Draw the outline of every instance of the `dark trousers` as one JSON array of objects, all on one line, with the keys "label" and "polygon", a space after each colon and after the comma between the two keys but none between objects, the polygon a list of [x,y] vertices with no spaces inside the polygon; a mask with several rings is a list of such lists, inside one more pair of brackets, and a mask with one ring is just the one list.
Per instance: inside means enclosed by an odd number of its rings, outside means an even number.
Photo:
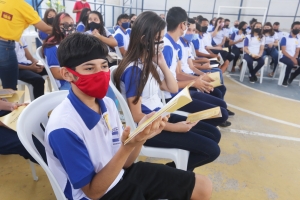
[{"label": "dark trousers", "polygon": [[[211,125],[207,124],[203,122],[200,122],[189,131],[184,133],[165,131],[163,131],[155,137],[150,139],[146,141],[145,145],[147,146],[165,148],[177,148],[186,150],[190,151],[187,169],[191,171],[195,168],[213,161],[220,155],[220,149],[218,144],[220,140],[221,136],[220,131],[215,127]],[[171,123],[175,123],[179,122],[186,121],[186,117],[178,115],[171,114],[169,121]]]},{"label": "dark trousers", "polygon": [[[287,65],[285,74],[284,81],[287,81],[290,75],[292,68],[293,70],[294,65],[293,61],[287,57],[285,56],[284,56],[279,60],[283,63]],[[298,76],[300,73],[300,68],[298,68],[294,73],[295,76]],[[297,57],[298,65],[300,65],[300,59],[298,58]]]},{"label": "dark trousers", "polygon": [[233,67],[237,66],[236,65],[237,60],[241,57],[240,56],[243,52],[243,50],[239,48],[234,45],[233,45],[231,50],[234,55]]},{"label": "dark trousers", "polygon": [[273,72],[274,73],[277,67],[278,63],[278,50],[274,47],[271,48],[267,47],[264,51],[262,58],[263,57],[266,55],[271,56],[272,60],[274,65]]},{"label": "dark trousers", "polygon": [[18,72],[18,63],[15,50],[15,42],[9,42],[1,41],[0,39],[0,80],[1,78],[3,88],[9,88],[15,90],[17,90]]},{"label": "dark trousers", "polygon": [[226,51],[222,50],[211,49],[211,51],[215,54],[221,53],[220,54],[225,62],[227,59],[230,63],[234,58],[234,55],[233,55],[230,53]]},{"label": "dark trousers", "polygon": [[[20,141],[17,134],[14,130],[1,126],[0,127],[0,154],[4,155],[17,154],[25,158],[25,159],[29,159],[33,162],[37,163],[33,157],[29,154]],[[43,145],[33,136],[33,141],[38,151],[42,157],[45,162],[47,163],[45,149]],[[10,112],[0,111],[0,116],[2,116]]]},{"label": "dark trousers", "polygon": [[[220,106],[222,115],[223,116],[219,118],[203,120],[203,122],[205,122],[214,126],[217,126],[224,122],[228,119],[228,115],[227,106],[226,102],[219,98],[217,98],[208,94],[195,91],[190,91],[190,94],[193,100],[192,102],[186,105],[179,109],[179,110],[184,111],[189,113],[193,113],[213,108],[219,106]],[[166,99],[167,102],[171,100],[172,99]]]},{"label": "dark trousers", "polygon": [[19,72],[19,80],[23,81],[32,85],[33,87],[33,91],[34,97],[35,99],[43,95],[44,93],[44,87],[45,81],[42,76],[45,75],[47,75],[47,73],[45,69],[40,73],[39,74],[34,72],[30,70],[26,70],[20,69]]},{"label": "dark trousers", "polygon": [[[249,71],[251,75],[251,76],[255,76],[256,73],[261,69],[264,64],[264,59],[261,57],[257,59],[252,58],[249,54],[245,54],[244,57],[245,61],[246,60]],[[253,65],[253,61],[257,61],[258,63],[256,67],[254,69]]]}]

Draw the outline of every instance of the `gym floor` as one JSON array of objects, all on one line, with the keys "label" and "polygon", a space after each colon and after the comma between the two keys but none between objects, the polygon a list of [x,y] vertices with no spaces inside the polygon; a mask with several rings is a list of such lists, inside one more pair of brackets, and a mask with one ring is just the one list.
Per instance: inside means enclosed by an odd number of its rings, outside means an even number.
[{"label": "gym floor", "polygon": [[[299,110],[300,106],[300,91],[299,82],[295,82],[292,86],[285,88],[277,86],[276,80],[273,80],[272,85],[268,79],[264,80],[263,84],[256,83],[251,85],[246,76],[243,84],[239,83],[236,74],[224,76],[227,89],[226,101],[230,110],[234,111],[236,115],[228,120],[232,122],[231,127],[221,129],[222,135],[220,146],[222,151],[220,157],[214,162],[195,169],[195,173],[207,175],[212,181],[214,186],[212,200],[275,200],[279,199],[290,200],[294,200],[299,199],[300,193],[299,183],[300,177],[300,135],[300,114]],[[40,166],[36,165],[36,169],[39,179],[36,183],[32,178],[28,162],[21,157],[16,155],[4,156],[0,155],[0,200],[18,199],[39,200],[54,200],[55,197],[47,177],[43,170]],[[162,163],[166,163],[166,160],[142,157],[141,160]]]}]

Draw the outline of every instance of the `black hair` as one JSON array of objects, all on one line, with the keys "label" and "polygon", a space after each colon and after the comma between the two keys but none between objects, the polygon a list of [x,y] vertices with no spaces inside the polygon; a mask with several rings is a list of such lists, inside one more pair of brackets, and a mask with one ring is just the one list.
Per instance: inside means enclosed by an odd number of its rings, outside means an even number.
[{"label": "black hair", "polygon": [[214,26],[213,21],[214,20],[216,20],[216,17],[213,17],[209,22],[209,24]]},{"label": "black hair", "polygon": [[250,27],[251,25],[252,24],[257,22],[257,19],[253,18],[252,18],[249,23],[250,23]]},{"label": "black hair", "polygon": [[[215,22],[214,27],[216,28],[219,21],[221,21],[225,18],[221,17],[218,17]],[[223,29],[221,28],[223,27],[219,26],[219,30]]]},{"label": "black hair", "polygon": [[196,23],[196,30],[200,32],[201,32],[201,27],[199,23]]},{"label": "black hair", "polygon": [[[96,14],[99,18],[101,26],[100,27],[98,30],[100,35],[107,37],[105,36],[107,36],[106,33],[104,26],[104,23],[103,18],[101,13],[97,11],[91,11],[89,14],[89,15],[94,14]],[[90,30],[90,26],[88,22],[88,20],[85,27],[85,31],[86,31]]]},{"label": "black hair", "polygon": [[292,29],[293,29],[295,25],[300,25],[300,22],[298,21],[296,21],[292,23],[291,28]]},{"label": "black hair", "polygon": [[52,8],[50,8],[46,10],[44,16],[43,21],[48,25],[52,26],[53,25],[49,22],[48,15],[50,12],[54,12],[56,16],[57,14],[57,12]]},{"label": "black hair", "polygon": [[224,22],[230,22],[230,20],[229,19],[225,19]]},{"label": "black hair", "polygon": [[197,23],[196,22],[193,18],[188,18],[187,22],[188,20],[188,23],[193,24]]},{"label": "black hair", "polygon": [[65,65],[68,61],[73,59],[85,57],[90,54],[93,50],[97,49],[106,57],[108,53],[108,49],[106,45],[100,40],[92,35],[81,33],[74,33],[65,38],[60,44],[57,51],[57,55],[60,66],[65,67],[69,67]]},{"label": "black hair", "polygon": [[88,16],[88,12],[92,11],[89,9],[91,8],[83,8],[80,15],[79,22],[81,22],[86,26],[88,19],[87,20]]},{"label": "black hair", "polygon": [[196,19],[198,22],[202,20],[203,18],[203,16],[202,15],[198,15],[196,18]]},{"label": "black hair", "polygon": [[[251,35],[255,34],[254,33],[255,26],[258,24],[260,24],[262,28],[261,29],[263,28],[263,26],[261,22],[255,22],[252,29],[251,30]],[[263,36],[262,31],[259,33],[258,32],[258,37],[261,39]]]},{"label": "black hair", "polygon": [[278,22],[275,22],[272,24],[277,26],[281,24]]},{"label": "black hair", "polygon": [[245,24],[248,24],[244,21],[243,21],[239,23],[238,28],[240,30],[242,30]]},{"label": "black hair", "polygon": [[199,24],[203,23],[201,22],[203,21],[207,21],[208,22],[210,21],[206,18],[202,18],[200,22],[199,20]]},{"label": "black hair", "polygon": [[275,33],[273,29],[273,27],[271,23],[272,22],[267,22],[263,25],[262,30],[263,28],[262,32],[263,31],[265,26],[269,26],[271,31],[269,32],[270,36],[273,36]]},{"label": "black hair", "polygon": [[128,14],[122,14],[118,16],[117,20],[116,25],[119,25],[118,22],[119,21],[122,19],[130,19]]},{"label": "black hair", "polygon": [[175,31],[179,24],[185,21],[187,21],[188,17],[186,11],[180,7],[173,7],[168,11],[166,19],[167,25],[167,31]]},{"label": "black hair", "polygon": [[136,14],[133,14],[133,13],[129,15],[129,16],[130,21],[132,17],[136,16]]}]

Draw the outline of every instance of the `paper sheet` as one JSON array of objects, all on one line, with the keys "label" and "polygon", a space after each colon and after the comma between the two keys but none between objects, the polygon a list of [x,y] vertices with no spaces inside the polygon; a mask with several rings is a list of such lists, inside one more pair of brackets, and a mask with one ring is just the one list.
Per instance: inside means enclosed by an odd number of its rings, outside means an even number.
[{"label": "paper sheet", "polygon": [[187,120],[185,121],[192,123],[202,120],[206,119],[210,119],[215,118],[222,117],[222,115],[220,107],[214,107],[216,108],[209,109],[195,113],[190,114],[187,116]]},{"label": "paper sheet", "polygon": [[2,117],[0,117],[0,121],[9,128],[14,130],[17,131],[17,122],[19,117],[21,113],[24,109],[27,106],[19,106],[21,107],[17,107],[19,108],[6,115]]}]

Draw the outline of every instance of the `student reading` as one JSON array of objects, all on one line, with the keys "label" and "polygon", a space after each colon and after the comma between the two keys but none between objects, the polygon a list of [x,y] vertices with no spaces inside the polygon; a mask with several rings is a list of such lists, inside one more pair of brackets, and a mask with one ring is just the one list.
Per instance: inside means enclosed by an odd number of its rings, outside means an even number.
[{"label": "student reading", "polygon": [[[139,15],[132,30],[131,38],[127,54],[123,58],[114,75],[117,87],[122,93],[124,97],[127,101],[133,117],[137,123],[147,114],[161,109],[163,105],[159,96],[160,88],[170,92],[178,92],[177,82],[170,71],[162,54],[164,31],[166,24],[156,13],[148,11]],[[172,114],[162,133],[152,138],[145,143],[146,146],[165,148],[176,148],[190,151],[188,162],[187,169],[191,171],[195,168],[213,161],[220,155],[220,149],[218,145],[221,135],[217,128],[204,122],[194,123],[190,123],[186,122],[186,117],[174,114]],[[175,167],[174,161],[167,165]],[[149,28],[148,24],[153,24]]]},{"label": "student reading", "polygon": [[[110,74],[106,57],[108,52],[105,44],[94,36],[80,33],[74,33],[63,40],[58,49],[58,59],[61,66],[61,75],[66,81],[71,82],[72,87],[68,96],[53,111],[48,122],[45,133],[45,145],[49,167],[68,199],[129,199],[206,199],[210,198],[212,187],[211,182],[204,176],[196,175],[192,172],[179,170],[164,165],[139,162],[134,162],[146,140],[160,133],[165,126],[166,118],[156,120],[130,141],[126,146],[122,143],[129,137],[130,127],[123,128],[117,109],[112,99],[105,97],[109,84]],[[149,118],[151,114],[143,118],[142,122]]]}]

